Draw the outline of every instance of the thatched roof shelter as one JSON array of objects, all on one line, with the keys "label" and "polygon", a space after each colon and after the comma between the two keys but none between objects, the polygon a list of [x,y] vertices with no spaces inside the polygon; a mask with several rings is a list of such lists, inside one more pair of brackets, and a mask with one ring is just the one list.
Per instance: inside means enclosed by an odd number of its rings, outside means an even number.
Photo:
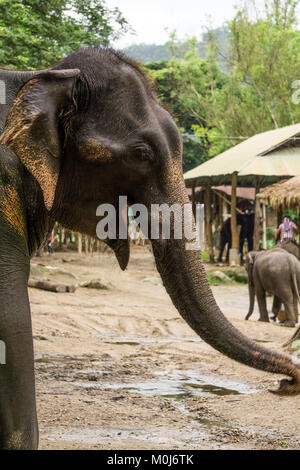
[{"label": "thatched roof shelter", "polygon": [[[232,189],[231,200],[231,222],[232,244],[232,263],[236,262],[239,248],[239,235],[237,221],[237,187],[254,187],[257,194],[261,188],[300,174],[300,122],[293,125],[260,133],[246,140],[184,174],[186,187],[192,188],[192,201],[195,202],[195,187],[200,186],[206,187],[204,205],[206,212],[205,216],[206,228],[206,237],[211,259],[213,259],[213,244],[211,207],[212,203],[212,186],[231,185]],[[255,250],[259,249],[260,237],[260,199],[256,197],[253,245]],[[292,193],[286,201],[294,201]],[[266,229],[265,225],[263,231],[265,240]],[[265,204],[261,210],[265,211]]]},{"label": "thatched roof shelter", "polygon": [[233,147],[191,170],[185,173],[184,178],[187,187],[200,186],[209,182],[212,185],[232,185],[232,175],[236,172],[239,186],[250,187],[255,186],[255,180],[259,181],[259,186],[262,187],[296,175],[300,175],[300,123],[268,131],[254,136]]},{"label": "thatched roof shelter", "polygon": [[271,204],[274,209],[279,209],[283,210],[288,208],[299,209],[300,205],[300,176],[296,176],[290,179],[282,181],[267,187],[261,192],[257,196],[259,199],[264,200]]}]

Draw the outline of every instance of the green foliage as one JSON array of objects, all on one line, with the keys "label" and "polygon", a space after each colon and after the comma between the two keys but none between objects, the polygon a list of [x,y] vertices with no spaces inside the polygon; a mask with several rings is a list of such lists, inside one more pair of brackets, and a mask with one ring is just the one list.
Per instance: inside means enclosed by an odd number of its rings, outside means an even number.
[{"label": "green foliage", "polygon": [[213,273],[212,273],[208,271],[206,274],[207,274],[207,278],[210,285],[216,286],[221,285],[231,285],[231,282],[222,280],[214,276]]},{"label": "green foliage", "polygon": [[[123,49],[124,53],[133,59],[146,64],[153,62],[169,61],[174,55],[180,59],[182,52],[188,49],[189,47],[188,41],[177,40],[175,31],[171,35],[170,41],[162,45],[152,44],[134,44]],[[217,39],[224,45],[226,45],[226,39],[228,35],[228,30],[225,28],[219,28],[213,31]],[[196,46],[200,57],[204,59],[206,55],[206,49],[208,41],[208,37],[206,34],[203,41],[197,42]]]},{"label": "green foliage", "polygon": [[201,258],[204,262],[205,259],[205,261],[209,261],[210,259],[209,254],[203,251],[201,253]]},{"label": "green foliage", "polygon": [[296,223],[298,223],[298,211],[293,209],[287,209],[285,211],[284,209],[283,217],[285,217],[286,216],[290,218],[290,220]]},{"label": "green foliage", "polygon": [[207,46],[207,56],[205,60],[200,58],[196,40],[192,39],[185,43],[184,49],[180,50],[177,42],[172,46],[174,54],[168,63],[168,67],[164,71],[164,76],[168,78],[170,89],[168,94],[165,93],[167,87],[161,88],[159,78],[155,73],[154,78],[158,79],[159,88],[167,103],[171,103],[183,132],[184,144],[183,160],[184,172],[200,164],[224,150],[230,145],[227,140],[223,138],[223,134],[216,117],[220,94],[228,80],[226,74],[220,70],[218,59],[210,45]]},{"label": "green foliage", "polygon": [[154,62],[146,64],[145,67],[155,81],[157,86],[157,95],[160,101],[172,114],[183,135],[183,142],[184,146],[183,151],[183,165],[184,171],[188,171],[189,169],[194,167],[205,161],[205,149],[201,142],[201,139],[197,139],[192,128],[197,122],[185,109],[182,105],[180,97],[178,94],[178,79],[176,75],[176,70],[173,65],[173,61],[163,61],[159,62]]},{"label": "green foliage", "polygon": [[216,95],[226,82],[226,75],[220,69],[216,57],[212,55],[208,47],[207,52],[208,56],[206,60],[200,58],[198,44],[194,38],[183,44],[177,41],[173,34],[169,46],[172,51],[172,58],[168,61],[146,64],[146,68],[157,83],[157,91],[160,101],[170,109],[182,133],[184,146],[183,153],[183,170],[187,171],[227,148],[228,142],[224,140],[221,132],[212,121],[212,114],[216,101]]},{"label": "green foliage", "polygon": [[[223,44],[215,30],[210,32],[204,38],[206,46],[206,59],[200,58],[197,40],[191,39],[183,44],[178,41],[175,32],[171,34],[169,44],[172,58],[157,69],[152,63],[149,71],[158,83],[158,93],[162,101],[172,108],[183,134],[184,144],[184,171],[193,167],[235,145],[248,137],[267,130],[292,124],[300,121],[300,106],[291,102],[294,91],[293,84],[299,78],[300,48],[300,33],[297,29],[295,10],[300,1],[288,0],[265,1],[265,10],[254,17],[249,5],[238,11],[235,17],[229,24],[229,35],[222,36]],[[255,0],[249,3],[255,6]]]},{"label": "green foliage", "polygon": [[3,66],[27,69],[47,67],[80,47],[99,44],[108,45],[110,41],[115,39],[129,28],[127,22],[117,8],[108,9],[104,0],[49,0],[45,1],[37,0],[0,0],[0,62]]},{"label": "green foliage", "polygon": [[230,25],[230,48],[229,61],[232,68],[231,79],[235,84],[239,84],[239,88],[244,90],[243,97],[244,109],[240,110],[235,106],[236,117],[244,119],[249,109],[253,118],[247,120],[243,126],[243,132],[249,135],[275,127],[280,127],[291,124],[300,120],[300,107],[292,103],[291,97],[293,92],[292,85],[299,76],[300,44],[300,33],[297,29],[297,23],[295,15],[295,9],[299,1],[289,0],[278,0],[266,3],[265,11],[253,21],[251,13],[246,7],[240,10]]},{"label": "green foliage", "polygon": [[275,239],[275,235],[277,230],[278,229],[269,227],[268,226],[266,234],[267,242],[267,249],[271,249],[275,247],[276,243]]},{"label": "green foliage", "polygon": [[231,280],[220,279],[220,277],[216,277],[215,273],[213,272],[207,271],[207,278],[210,285],[224,285],[247,284],[248,282],[247,276],[246,272],[240,273],[239,271],[229,270],[223,270],[225,271],[221,271]]}]

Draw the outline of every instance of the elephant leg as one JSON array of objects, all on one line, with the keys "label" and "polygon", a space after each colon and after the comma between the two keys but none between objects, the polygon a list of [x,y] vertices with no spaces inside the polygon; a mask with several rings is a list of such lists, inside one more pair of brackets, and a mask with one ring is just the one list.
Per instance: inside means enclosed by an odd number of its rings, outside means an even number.
[{"label": "elephant leg", "polygon": [[225,241],[224,236],[221,235],[220,246],[220,250],[218,258],[218,262],[222,263],[222,258],[225,246],[226,246],[226,239]]},{"label": "elephant leg", "polygon": [[244,238],[241,237],[240,242],[240,261],[242,265],[243,262],[243,252],[244,242]]},{"label": "elephant leg", "polygon": [[0,338],[1,344],[0,367],[0,449],[36,449],[38,444],[38,435],[35,396],[34,363],[33,344],[30,311],[27,288],[28,272],[28,260],[19,253],[13,265],[8,264],[12,257],[7,245],[3,248],[0,243]]},{"label": "elephant leg", "polygon": [[288,327],[295,327],[295,321],[294,302],[292,301],[288,301],[284,302],[286,318],[285,322],[281,325]]},{"label": "elephant leg", "polygon": [[1,336],[6,348],[6,364],[0,365],[0,449],[13,450],[29,450],[36,449],[38,444],[38,436],[35,401],[34,366],[32,348],[32,332],[29,330],[16,334],[7,332],[7,334]]},{"label": "elephant leg", "polygon": [[253,234],[251,234],[247,237],[248,245],[248,252],[253,251]]},{"label": "elephant leg", "polygon": [[265,322],[269,322],[269,319],[267,310],[266,297],[266,293],[262,286],[260,285],[256,286],[256,292],[259,309],[260,315],[259,321]]},{"label": "elephant leg", "polygon": [[294,294],[293,298],[294,314],[295,318],[295,322],[298,323],[298,314],[299,316],[298,307],[298,299],[297,295]]},{"label": "elephant leg", "polygon": [[273,300],[272,309],[272,313],[275,314],[271,317],[274,322],[277,318],[277,316],[281,308],[281,301],[278,297],[274,296]]},{"label": "elephant leg", "polygon": [[232,241],[231,236],[228,241],[227,247],[226,258],[226,263],[229,263],[229,253],[232,246]]}]

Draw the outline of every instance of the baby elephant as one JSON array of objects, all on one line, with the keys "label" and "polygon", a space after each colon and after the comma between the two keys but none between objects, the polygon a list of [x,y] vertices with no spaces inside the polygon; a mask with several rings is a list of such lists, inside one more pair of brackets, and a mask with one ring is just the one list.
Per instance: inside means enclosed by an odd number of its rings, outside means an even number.
[{"label": "baby elephant", "polygon": [[248,282],[250,302],[249,311],[245,319],[248,320],[253,311],[255,298],[255,294],[258,302],[260,317],[258,320],[268,322],[269,320],[266,303],[266,291],[274,296],[272,311],[276,317],[280,309],[281,303],[283,303],[285,308],[285,315],[286,319],[283,324],[285,326],[294,327],[298,320],[298,295],[300,288],[300,263],[296,257],[285,250],[277,247],[268,251],[252,251],[247,254],[245,265],[248,275]]}]

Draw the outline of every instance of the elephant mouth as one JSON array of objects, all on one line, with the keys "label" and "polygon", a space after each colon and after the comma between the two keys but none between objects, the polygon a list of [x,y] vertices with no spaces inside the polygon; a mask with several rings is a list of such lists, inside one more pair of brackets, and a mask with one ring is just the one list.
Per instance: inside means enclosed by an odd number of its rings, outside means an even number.
[{"label": "elephant mouth", "polygon": [[130,243],[128,238],[125,240],[118,239],[114,240],[109,239],[105,240],[105,243],[113,250],[120,267],[123,272],[127,267],[129,262],[130,256]]}]

